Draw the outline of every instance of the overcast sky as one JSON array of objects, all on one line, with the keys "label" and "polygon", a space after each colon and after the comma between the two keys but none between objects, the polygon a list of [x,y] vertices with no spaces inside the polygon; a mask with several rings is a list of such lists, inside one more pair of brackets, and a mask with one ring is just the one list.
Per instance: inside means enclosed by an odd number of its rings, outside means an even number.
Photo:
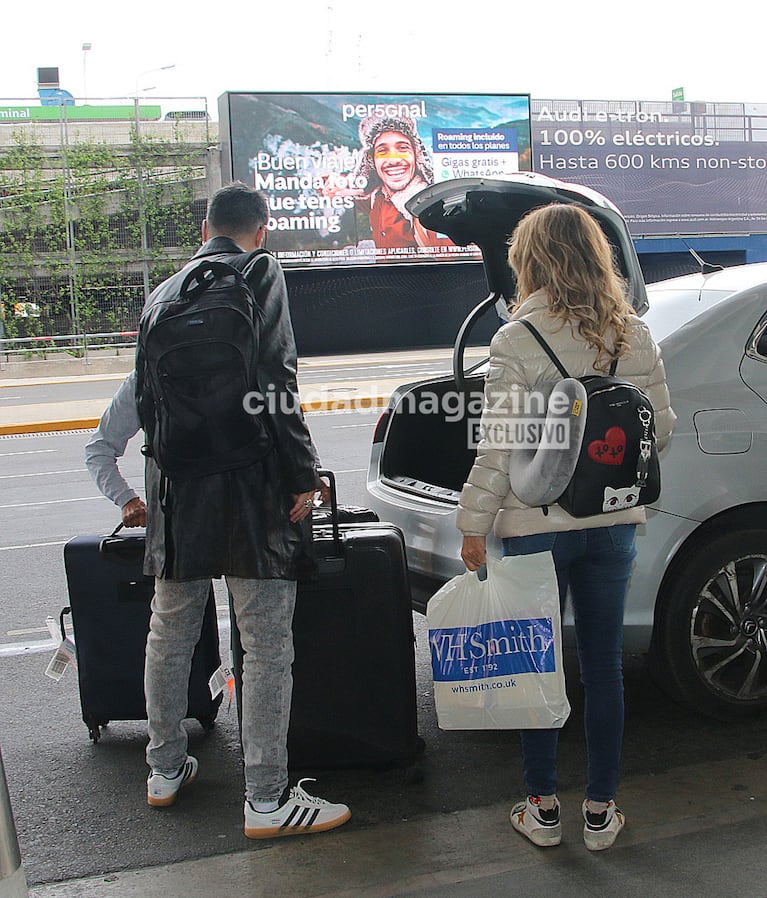
[{"label": "overcast sky", "polygon": [[206,97],[212,117],[217,117],[217,97],[226,91],[531,93],[532,98],[670,100],[672,88],[684,87],[686,100],[767,103],[767,76],[764,72],[765,38],[758,8],[749,0],[733,0],[710,7],[690,0],[645,0],[641,3],[557,0],[542,2],[490,2],[362,3],[346,0],[260,0],[183,5],[144,0],[116,4],[90,0],[37,0],[29,4],[9,2],[3,12],[3,44],[0,56],[0,100],[37,97],[37,67],[59,67],[61,86],[78,98],[147,97]]}]

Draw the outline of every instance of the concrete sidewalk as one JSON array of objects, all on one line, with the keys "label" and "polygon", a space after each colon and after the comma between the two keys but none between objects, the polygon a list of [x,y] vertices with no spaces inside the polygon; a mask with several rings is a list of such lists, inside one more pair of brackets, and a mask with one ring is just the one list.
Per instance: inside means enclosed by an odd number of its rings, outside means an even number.
[{"label": "concrete sidewalk", "polygon": [[516,894],[570,898],[600,898],[607,895],[718,898],[735,893],[740,898],[764,898],[767,894],[765,842],[767,835],[767,769],[761,757],[693,765],[661,775],[629,777],[621,786],[621,805],[629,821],[615,846],[609,852],[589,853],[581,841],[580,792],[562,791],[564,841],[559,848],[537,849],[510,828],[508,802],[446,814],[431,814],[397,823],[254,844],[253,849],[154,868],[123,871],[102,876],[42,885],[29,890],[33,898],[205,898],[216,895],[265,896],[272,898],[492,898]]}]

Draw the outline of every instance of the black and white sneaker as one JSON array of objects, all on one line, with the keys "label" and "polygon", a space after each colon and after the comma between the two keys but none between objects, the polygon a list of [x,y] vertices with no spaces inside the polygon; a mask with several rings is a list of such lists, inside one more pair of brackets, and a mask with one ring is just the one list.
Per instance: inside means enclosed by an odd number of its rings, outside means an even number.
[{"label": "black and white sneaker", "polygon": [[150,806],[157,807],[169,806],[175,803],[179,790],[184,786],[194,781],[198,771],[198,759],[188,755],[186,760],[173,774],[168,774],[152,771],[147,780],[147,801]]},{"label": "black and white sneaker", "polygon": [[583,836],[585,845],[588,850],[595,851],[603,850],[611,847],[625,824],[625,816],[615,805],[614,801],[609,801],[605,810],[599,813],[595,813],[591,810],[589,800],[584,800],[582,807],[584,822]]},{"label": "black and white sneaker", "polygon": [[530,796],[514,805],[510,814],[510,819],[514,829],[521,833],[537,846],[546,847],[560,845],[562,833],[559,801],[551,810],[543,810],[540,806],[540,798],[536,796]]},{"label": "black and white sneaker", "polygon": [[260,812],[256,811],[249,801],[245,802],[245,818],[244,835],[251,839],[261,839],[321,832],[336,828],[349,820],[351,816],[350,808],[343,804],[334,804],[306,793],[302,787],[303,782],[315,780],[309,778],[305,778],[292,788],[287,801],[274,811]]}]

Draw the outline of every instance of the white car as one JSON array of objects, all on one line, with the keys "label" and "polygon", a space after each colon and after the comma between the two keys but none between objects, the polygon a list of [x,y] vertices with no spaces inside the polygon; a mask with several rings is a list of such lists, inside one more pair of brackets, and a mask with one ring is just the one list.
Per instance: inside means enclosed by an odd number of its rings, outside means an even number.
[{"label": "white car", "polygon": [[[483,368],[463,371],[463,357],[474,323],[486,311],[494,313],[513,293],[513,275],[505,264],[506,240],[522,213],[546,202],[580,202],[599,221],[614,247],[637,310],[643,313],[662,348],[677,424],[671,443],[661,455],[662,493],[638,533],[638,554],[629,589],[625,618],[625,651],[647,653],[657,682],[680,702],[712,717],[725,718],[767,709],[767,262],[681,277],[645,287],[626,225],[612,205],[597,193],[529,174],[506,183],[465,179],[428,188],[411,200],[411,210],[428,226],[447,234],[457,243],[477,242],[482,251],[491,294],[468,315],[455,344],[453,374],[398,388],[375,430],[367,481],[370,506],[384,519],[400,526],[406,537],[414,609],[424,611],[429,598],[446,580],[463,571],[455,514],[460,490],[474,458],[473,434],[481,407]],[[566,642],[575,639],[569,610],[564,618]],[[500,544],[491,537],[488,550],[500,554]]]}]

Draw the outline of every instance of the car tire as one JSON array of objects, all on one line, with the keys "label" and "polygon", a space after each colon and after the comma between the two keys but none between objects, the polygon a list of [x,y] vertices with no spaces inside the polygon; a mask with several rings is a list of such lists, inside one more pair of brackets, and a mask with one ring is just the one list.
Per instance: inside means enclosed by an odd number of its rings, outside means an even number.
[{"label": "car tire", "polygon": [[719,534],[698,543],[677,562],[660,595],[650,658],[651,670],[657,683],[675,699],[706,716],[727,720],[767,710],[767,530],[753,529]]}]

